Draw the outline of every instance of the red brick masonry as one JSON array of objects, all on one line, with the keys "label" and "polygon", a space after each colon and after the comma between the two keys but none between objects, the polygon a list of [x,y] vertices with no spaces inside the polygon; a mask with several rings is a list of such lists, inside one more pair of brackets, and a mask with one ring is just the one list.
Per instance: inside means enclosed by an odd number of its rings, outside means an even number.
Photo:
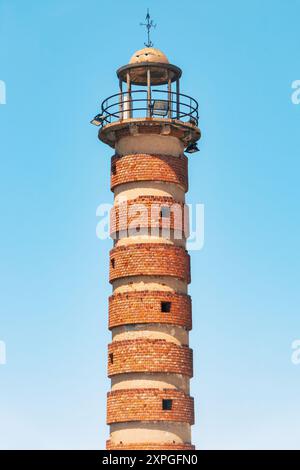
[{"label": "red brick masonry", "polygon": [[[191,304],[191,299],[189,295],[166,292],[158,291],[140,291],[136,292],[121,293],[112,295],[109,299],[109,329],[117,326],[131,324],[155,323],[176,325],[181,326],[190,331],[192,327]],[[162,312],[162,302],[170,302],[170,312],[166,313]]]},{"label": "red brick masonry", "polygon": [[[173,390],[167,389],[163,390],[155,389],[130,389],[126,390],[117,390],[108,393],[107,406],[107,424],[137,421],[165,421],[182,422],[190,424],[194,424],[194,402],[193,398],[178,390]],[[163,410],[162,403],[163,399],[172,400],[172,410]]]},{"label": "red brick masonry", "polygon": [[138,372],[153,373],[157,372],[181,374],[190,377],[193,375],[193,363],[192,350],[187,346],[180,346],[162,339],[138,339],[134,340],[113,341],[108,347],[108,377],[123,373]]},{"label": "red brick masonry", "polygon": [[161,243],[143,243],[141,244],[132,244],[115,248],[110,251],[110,282],[120,278],[131,276],[145,275],[152,276],[169,276],[177,278],[190,283],[190,256],[184,248]]},{"label": "red brick masonry", "polygon": [[106,442],[106,448],[109,450],[166,450],[194,450],[195,446],[188,444],[182,444],[162,443],[158,444],[149,442],[141,443],[128,443],[124,444],[120,443],[112,443],[109,439]]},{"label": "red brick masonry", "polygon": [[176,183],[182,187],[186,192],[188,189],[188,161],[187,157],[183,155],[179,157],[142,154],[133,154],[135,155],[117,156],[113,156],[111,162],[111,191],[118,185],[131,182],[140,181],[159,181]]},{"label": "red brick masonry", "polygon": [[[142,228],[165,228],[178,231],[183,239],[183,234],[188,238],[188,206],[175,200],[171,197],[149,196],[141,196],[127,201],[113,207],[110,213],[110,232],[111,236],[117,232],[130,229],[135,230]],[[161,217],[161,208],[169,208],[170,212],[170,217]]]}]

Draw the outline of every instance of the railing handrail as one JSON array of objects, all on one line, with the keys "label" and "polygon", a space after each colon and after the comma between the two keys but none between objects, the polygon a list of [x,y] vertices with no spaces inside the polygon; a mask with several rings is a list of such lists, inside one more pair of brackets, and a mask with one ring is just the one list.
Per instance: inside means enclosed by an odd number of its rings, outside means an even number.
[{"label": "railing handrail", "polygon": [[178,93],[173,91],[169,92],[168,90],[159,90],[153,89],[152,92],[156,92],[169,94],[177,96],[178,95],[180,97],[184,97],[188,99],[193,101],[195,104],[196,109],[198,109],[198,103],[195,99],[188,95],[182,93]]},{"label": "railing handrail", "polygon": [[[195,99],[185,94],[167,90],[151,89],[151,99],[148,98],[148,91],[139,89],[140,90],[135,90],[120,92],[112,95],[107,98],[101,103],[102,119],[102,125],[112,122],[112,118],[119,120],[123,120],[126,112],[131,118],[134,111],[143,111],[147,112],[147,117],[150,110],[150,118],[154,115],[160,115],[153,111],[153,101],[159,101],[169,103],[169,107],[166,113],[168,119],[175,119],[179,120],[188,117],[194,120],[198,123],[198,104]],[[157,98],[157,94],[167,94],[169,98]],[[146,94],[147,97],[137,98],[133,95],[142,94],[140,93]],[[141,103],[141,102],[145,103],[145,107],[140,107],[140,105],[134,106],[135,103]],[[118,107],[118,109],[113,112],[113,107]],[[189,100],[189,103],[182,100]],[[127,109],[128,102],[130,105]]]}]

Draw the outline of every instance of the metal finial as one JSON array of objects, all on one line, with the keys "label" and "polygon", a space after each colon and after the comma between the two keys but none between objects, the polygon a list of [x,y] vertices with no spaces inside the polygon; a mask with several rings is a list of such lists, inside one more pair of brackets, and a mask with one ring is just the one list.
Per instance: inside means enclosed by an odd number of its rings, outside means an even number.
[{"label": "metal finial", "polygon": [[146,19],[146,23],[140,23],[141,26],[145,26],[147,30],[147,36],[148,40],[147,43],[145,43],[143,44],[147,47],[152,47],[153,45],[152,41],[150,39],[150,32],[151,28],[156,28],[156,25],[150,17],[149,9],[147,9],[147,14],[145,18]]}]

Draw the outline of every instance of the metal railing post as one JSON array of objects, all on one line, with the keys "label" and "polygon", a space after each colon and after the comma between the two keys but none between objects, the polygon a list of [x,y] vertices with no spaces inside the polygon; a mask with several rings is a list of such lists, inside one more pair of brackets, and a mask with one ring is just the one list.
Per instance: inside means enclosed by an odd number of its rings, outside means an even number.
[{"label": "metal railing post", "polygon": [[127,82],[127,99],[128,103],[127,105],[128,111],[127,109],[128,117],[131,118],[132,116],[132,111],[133,109],[131,97],[131,86],[130,75],[128,71],[126,76]]},{"label": "metal railing post", "polygon": [[179,94],[180,96],[180,90],[179,79],[177,79],[176,82],[176,116],[179,121],[180,115],[180,99]]},{"label": "metal railing post", "polygon": [[169,73],[168,80],[168,116],[170,120],[172,117],[172,95],[171,78]]},{"label": "metal railing post", "polygon": [[119,88],[120,92],[119,97],[119,119],[122,120],[123,118],[123,93],[122,91],[123,87],[122,83],[122,79],[120,77],[119,82]]},{"label": "metal railing post", "polygon": [[150,68],[148,68],[147,71],[147,117],[151,117],[151,79]]}]

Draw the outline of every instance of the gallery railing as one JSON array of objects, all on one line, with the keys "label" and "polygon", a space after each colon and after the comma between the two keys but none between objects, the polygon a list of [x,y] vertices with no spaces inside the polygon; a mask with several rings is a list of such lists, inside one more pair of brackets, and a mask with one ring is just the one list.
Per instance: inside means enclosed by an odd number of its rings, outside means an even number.
[{"label": "gallery railing", "polygon": [[181,93],[170,92],[166,90],[151,90],[151,94],[146,90],[133,90],[130,92],[124,92],[115,94],[105,99],[101,105],[101,116],[102,126],[116,121],[120,121],[131,118],[156,118],[178,120],[191,123],[198,126],[198,104],[196,100],[189,96]]}]

